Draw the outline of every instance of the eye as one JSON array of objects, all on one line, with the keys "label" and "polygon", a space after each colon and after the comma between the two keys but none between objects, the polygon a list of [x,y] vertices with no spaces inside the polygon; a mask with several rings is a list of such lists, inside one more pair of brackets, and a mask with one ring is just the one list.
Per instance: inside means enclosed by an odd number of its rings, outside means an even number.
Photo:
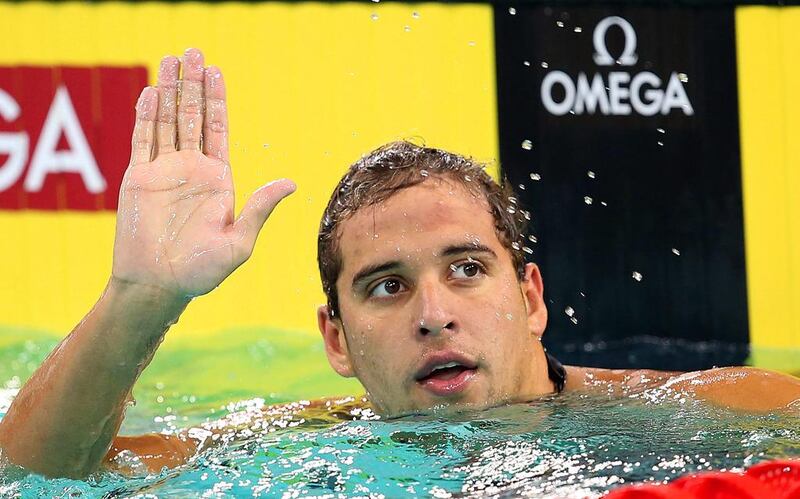
[{"label": "eye", "polygon": [[390,278],[380,282],[370,290],[369,295],[371,297],[375,297],[379,298],[392,296],[404,290],[404,286],[398,279]]},{"label": "eye", "polygon": [[452,276],[457,279],[471,279],[477,277],[485,272],[481,264],[473,260],[465,262],[451,265],[450,268],[452,272]]}]

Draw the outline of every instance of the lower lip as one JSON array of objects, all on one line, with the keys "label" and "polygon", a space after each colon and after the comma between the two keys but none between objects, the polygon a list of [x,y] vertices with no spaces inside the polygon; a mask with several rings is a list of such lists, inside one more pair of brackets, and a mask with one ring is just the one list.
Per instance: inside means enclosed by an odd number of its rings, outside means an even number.
[{"label": "lower lip", "polygon": [[477,373],[475,369],[465,370],[452,379],[444,380],[432,378],[418,382],[424,389],[438,396],[448,396],[458,394],[462,392],[466,389],[469,382]]}]

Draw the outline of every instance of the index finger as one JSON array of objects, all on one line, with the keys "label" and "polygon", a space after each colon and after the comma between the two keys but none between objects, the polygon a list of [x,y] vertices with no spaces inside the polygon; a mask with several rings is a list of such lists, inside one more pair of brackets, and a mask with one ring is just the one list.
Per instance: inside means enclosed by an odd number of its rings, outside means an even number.
[{"label": "index finger", "polygon": [[208,156],[219,159],[227,163],[229,159],[228,134],[228,124],[225,83],[220,70],[215,66],[210,66],[206,72],[204,87],[206,98],[206,114],[204,122],[203,139],[204,153]]}]

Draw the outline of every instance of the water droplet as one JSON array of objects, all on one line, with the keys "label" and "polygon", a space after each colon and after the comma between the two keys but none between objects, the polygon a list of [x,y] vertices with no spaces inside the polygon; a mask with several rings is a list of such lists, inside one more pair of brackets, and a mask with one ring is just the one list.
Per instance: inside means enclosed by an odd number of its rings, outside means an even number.
[{"label": "water droplet", "polygon": [[474,41],[469,41],[468,44],[470,46],[475,46],[476,44],[476,42]]},{"label": "water droplet", "polygon": [[507,313],[505,316],[508,321],[513,320],[513,315],[511,313]]},{"label": "water droplet", "polygon": [[664,144],[663,142],[659,141],[657,143],[659,146],[663,146]]},{"label": "water droplet", "polygon": [[405,32],[409,32],[411,31],[411,27],[407,25],[403,27]]},{"label": "water droplet", "polygon": [[508,201],[513,204],[517,204],[517,199],[515,197],[511,196],[509,198],[508,196]]},{"label": "water droplet", "polygon": [[533,235],[529,235],[528,238],[529,241],[533,243],[537,243],[538,241],[537,237]]},{"label": "water droplet", "polygon": [[600,204],[605,207],[609,206],[608,205],[605,201],[601,201],[601,203]]},{"label": "water droplet", "polygon": [[370,17],[373,21],[377,21],[379,19],[379,15],[376,13],[372,13]]},{"label": "water droplet", "polygon": [[526,246],[522,248],[525,253],[529,254],[533,254],[533,250],[530,248]]},{"label": "water droplet", "polygon": [[541,175],[538,173],[531,173],[530,176],[531,180],[538,181],[542,180],[541,179]]},{"label": "water droplet", "polygon": [[680,252],[677,248],[672,248],[672,253],[678,256],[680,256],[681,253]]},{"label": "water droplet", "polygon": [[542,68],[547,69],[549,66],[548,62],[542,61],[540,65],[541,65]]},{"label": "water droplet", "polygon": [[267,148],[271,145],[267,143],[265,143],[264,145],[263,143],[263,148]]},{"label": "water droplet", "polygon": [[575,317],[571,317],[570,320],[572,323],[577,325],[578,321],[579,320]]},{"label": "water droplet", "polygon": [[524,184],[519,184],[518,187],[521,190],[526,190],[526,188]]},{"label": "water droplet", "polygon": [[665,134],[665,129],[661,128],[657,128],[656,131],[662,134]]},{"label": "water droplet", "polygon": [[590,205],[593,203],[593,199],[589,196],[584,196],[584,200],[585,204]]},{"label": "water droplet", "polygon": [[565,314],[570,317],[573,317],[575,313],[574,309],[570,306],[567,306],[564,310]]},{"label": "water droplet", "polygon": [[523,63],[524,65],[529,67],[531,65],[530,61],[525,60],[524,62],[523,60]]},{"label": "water droplet", "polygon": [[517,251],[520,250],[521,245],[517,242],[515,241],[513,242],[512,243],[512,248]]},{"label": "water droplet", "polygon": [[516,9],[513,7],[509,7],[508,12],[511,15],[516,15]]},{"label": "water droplet", "polygon": [[526,150],[531,150],[532,148],[532,142],[528,139],[522,140],[521,147]]},{"label": "water droplet", "polygon": [[557,21],[556,24],[558,27],[562,28],[564,27],[564,23],[561,21]]},{"label": "water droplet", "polygon": [[683,83],[687,83],[688,81],[688,76],[684,73],[678,73],[678,77],[681,82]]},{"label": "water droplet", "polygon": [[420,175],[423,177],[428,177],[429,175],[428,171],[423,169],[423,170],[420,171]]},{"label": "water droplet", "polygon": [[508,207],[506,211],[510,214],[512,214],[516,213],[516,209],[513,207]]},{"label": "water droplet", "polygon": [[636,271],[635,270],[632,274],[632,278],[637,281],[641,281],[643,279],[643,275],[640,273]]},{"label": "water droplet", "polygon": [[588,171],[587,174],[588,177],[592,179],[595,179],[596,175],[595,176],[595,172],[591,171]]},{"label": "water droplet", "polygon": [[580,33],[582,32],[582,28],[577,26],[572,30],[576,33]]},{"label": "water droplet", "polygon": [[465,175],[464,178],[465,181],[467,182],[471,182],[471,177],[469,175]]},{"label": "water droplet", "polygon": [[420,17],[420,16],[419,12],[415,11],[413,12],[412,13],[412,17],[415,19],[419,19]]}]

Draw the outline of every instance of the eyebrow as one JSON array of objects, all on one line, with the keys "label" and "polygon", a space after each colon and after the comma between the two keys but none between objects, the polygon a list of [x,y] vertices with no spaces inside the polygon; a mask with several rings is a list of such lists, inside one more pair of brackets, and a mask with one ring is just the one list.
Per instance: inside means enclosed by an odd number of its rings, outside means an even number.
[{"label": "eyebrow", "polygon": [[466,244],[449,245],[442,251],[441,256],[445,257],[458,255],[466,253],[481,253],[490,255],[496,258],[497,256],[495,252],[491,248],[479,243],[470,243]]},{"label": "eyebrow", "polygon": [[352,283],[352,287],[355,289],[365,281],[375,274],[381,273],[386,271],[393,270],[402,266],[402,262],[398,260],[393,260],[391,261],[368,265],[355,274]]},{"label": "eyebrow", "polygon": [[[352,288],[357,288],[374,275],[399,268],[404,265],[399,259],[385,262],[368,265],[356,273],[352,281]],[[490,248],[484,245],[477,243],[463,244],[449,245],[444,248],[441,253],[441,257],[447,257],[459,255],[467,253],[481,253],[497,257],[496,253]]]}]

